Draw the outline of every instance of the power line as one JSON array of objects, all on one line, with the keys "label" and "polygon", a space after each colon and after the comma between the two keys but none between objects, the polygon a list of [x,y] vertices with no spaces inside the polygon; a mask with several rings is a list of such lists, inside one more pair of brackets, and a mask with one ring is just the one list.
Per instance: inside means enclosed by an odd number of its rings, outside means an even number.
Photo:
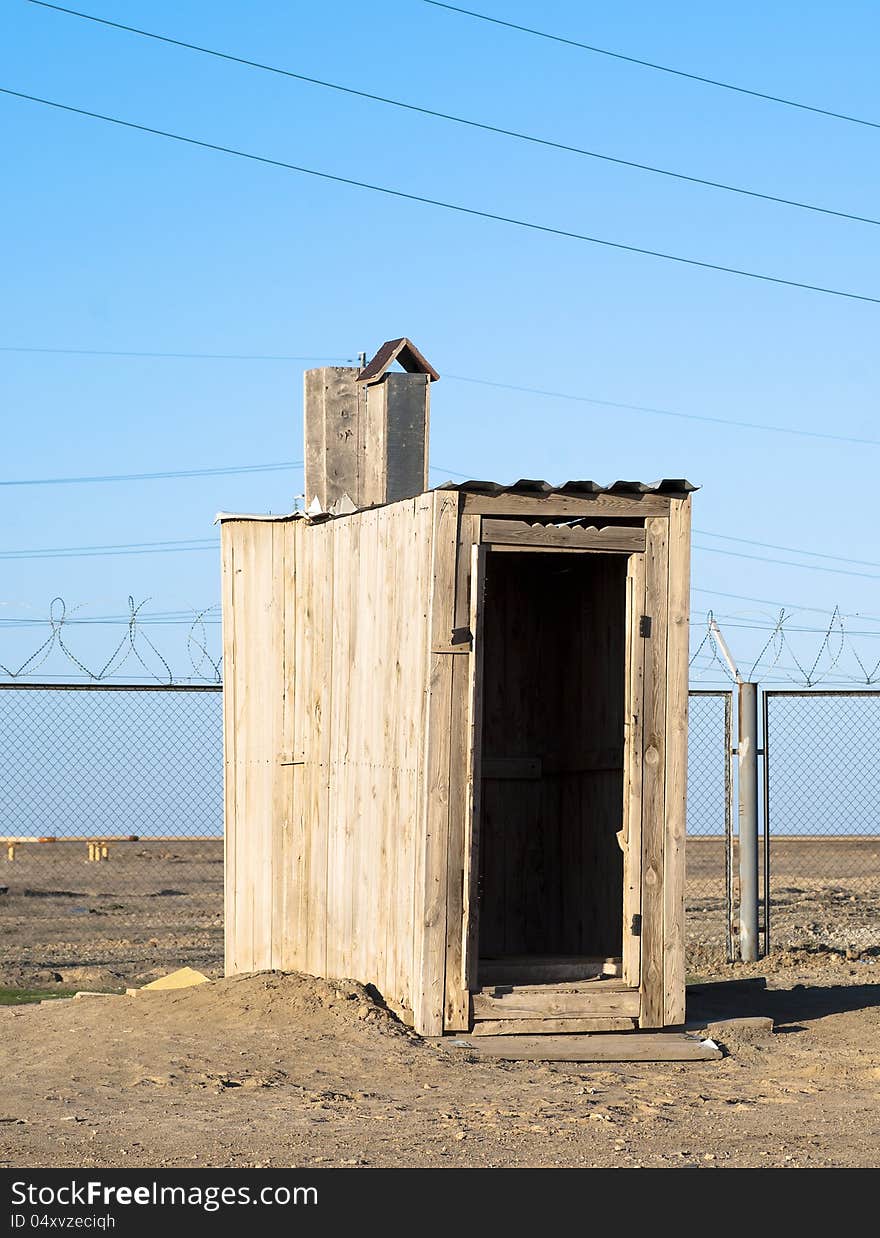
[{"label": "power line", "polygon": [[232,63],[418,114],[529,143],[697,185],[821,214],[880,227],[880,220],[850,212],[838,210],[676,171],[577,146],[376,94],[200,45],[40,0],[28,0],[31,4],[118,30]]},{"label": "power line", "polygon": [[[216,626],[221,624],[220,616],[209,617],[210,612],[219,610],[220,604],[215,602],[209,607],[201,610],[158,612],[149,612],[144,616],[138,615],[138,626],[149,624],[163,626],[191,626],[195,623]],[[101,616],[74,618],[65,617],[65,626],[116,626],[130,623],[130,615],[105,615]],[[0,630],[16,628],[39,628],[51,623],[51,618],[47,616],[37,618],[15,615],[8,617],[0,617]]]},{"label": "power line", "polygon": [[[822,608],[798,603],[782,602],[778,600],[769,599],[720,591],[691,585],[692,592],[707,594],[712,596],[776,607],[794,611],[799,610],[827,615],[828,611],[827,607]],[[880,624],[880,616],[875,616],[864,614],[857,614],[853,615],[842,615],[844,619],[855,618],[865,622],[872,622]]]},{"label": "power line", "polygon": [[[880,446],[880,440],[815,431],[798,428],[685,412],[678,410],[611,400],[604,398],[532,387],[467,376],[446,373],[442,376],[448,381],[463,383],[640,413],[706,423],[724,427],[739,428],[856,445]],[[95,477],[0,481],[0,485],[30,485],[72,482],[145,480],[154,478],[267,471],[301,467],[303,462],[283,462],[276,464],[209,470],[186,470],[148,474],[130,474],[106,477]],[[77,353],[94,357],[108,356],[153,357],[191,357],[264,361],[322,360],[318,357],[305,358],[251,354],[247,355],[215,354],[117,352],[103,350],[78,350],[62,348],[41,348],[13,349],[0,347],[0,351]],[[454,472],[441,465],[431,465],[433,471],[444,472],[453,477],[469,479],[475,474]],[[755,543],[780,549],[795,550],[789,547],[775,547],[766,543]],[[723,536],[715,533],[706,533],[711,536]]]},{"label": "power line", "polygon": [[864,566],[868,566],[880,568],[880,561],[868,561],[795,548],[788,546],[747,539],[694,528],[693,532],[702,536],[708,536],[745,545],[785,551],[808,556]]},{"label": "power line", "polygon": [[835,568],[817,564],[798,563],[791,560],[764,557],[715,547],[702,546],[694,543],[694,549],[730,557],[735,557],[769,564],[789,566],[814,571],[880,580],[880,575],[839,568]]},{"label": "power line", "polygon": [[78,356],[104,356],[125,358],[174,359],[226,360],[239,361],[288,362],[337,362],[354,363],[355,358],[307,356],[271,355],[217,353],[155,352],[84,349],[45,347],[0,346],[1,353],[80,355]]},{"label": "power line", "polygon": [[762,423],[757,423],[736,419],[729,419],[662,408],[609,400],[601,398],[445,373],[444,379],[509,391],[654,415],[701,422],[729,427],[771,432],[809,438],[863,445],[880,446],[880,440],[861,438]]},{"label": "power line", "polygon": [[731,83],[656,63],[552,33],[521,25],[437,0],[424,0],[428,5],[540,38],[685,79],[830,118],[876,129],[880,128],[880,123],[865,118],[843,113],[784,97],[747,88]]},{"label": "power line", "polygon": [[182,541],[170,541],[75,547],[61,547],[24,550],[0,551],[0,560],[13,560],[70,557],[98,557],[108,555],[124,555],[214,550],[219,549],[219,539],[186,539]]},{"label": "power line", "polygon": [[92,476],[81,476],[12,480],[0,480],[0,486],[6,487],[141,481],[206,476],[224,476],[228,475],[292,470],[303,467],[303,461],[225,467],[166,471],[147,473],[138,473]]},{"label": "power line", "polygon": [[408,201],[548,235],[556,236],[602,247],[773,284],[871,304],[880,304],[880,297],[822,286],[714,263],[610,240],[411,193],[313,169],[260,155],[178,134],[35,96],[0,86],[0,93],[44,106],[201,148],[329,181]]}]

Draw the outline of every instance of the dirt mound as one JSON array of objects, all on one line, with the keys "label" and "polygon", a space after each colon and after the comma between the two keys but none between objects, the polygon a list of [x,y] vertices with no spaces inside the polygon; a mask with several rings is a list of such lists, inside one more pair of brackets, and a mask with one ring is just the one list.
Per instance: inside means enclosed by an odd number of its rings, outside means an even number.
[{"label": "dirt mound", "polygon": [[298,1034],[326,1034],[343,1026],[417,1042],[421,1039],[391,1012],[376,989],[351,980],[331,981],[300,973],[267,971],[211,981],[185,990],[142,990],[135,1001],[157,1003],[157,1012],[167,1008],[167,1018],[179,1025],[191,1019],[211,1021],[214,1026],[246,1025],[262,1028],[295,1029]]},{"label": "dirt mound", "polygon": [[720,951],[695,952],[689,960],[688,983],[702,977],[723,972],[733,979],[750,976],[769,976],[799,971],[820,972],[827,968],[848,967],[854,965],[869,967],[880,967],[880,952],[875,948],[858,949],[838,947],[820,943],[801,947],[791,947],[774,950],[769,956],[754,963],[744,963],[740,961],[728,964]]}]

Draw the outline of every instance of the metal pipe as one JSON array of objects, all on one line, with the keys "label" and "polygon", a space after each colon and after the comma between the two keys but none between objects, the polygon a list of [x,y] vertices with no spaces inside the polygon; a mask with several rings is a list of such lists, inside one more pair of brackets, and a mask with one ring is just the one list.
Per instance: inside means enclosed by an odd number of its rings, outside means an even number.
[{"label": "metal pipe", "polygon": [[725,691],[724,696],[724,818],[725,844],[725,938],[727,962],[735,962],[735,942],[734,851],[733,809],[734,793],[734,756],[732,721],[733,692]]},{"label": "metal pipe", "polygon": [[763,956],[769,955],[771,948],[770,919],[771,839],[770,835],[771,823],[770,800],[769,737],[769,716],[768,695],[766,690],[763,694],[762,726],[763,742],[763,814],[764,848],[763,896],[764,904],[763,929]]},{"label": "metal pipe", "polygon": [[738,684],[743,682],[742,678],[722,632],[713,615],[709,621],[709,629],[714,635],[730,670],[734,681]]},{"label": "metal pipe", "polygon": [[738,822],[740,901],[740,954],[743,962],[755,962],[758,957],[758,684],[742,682],[738,686]]}]

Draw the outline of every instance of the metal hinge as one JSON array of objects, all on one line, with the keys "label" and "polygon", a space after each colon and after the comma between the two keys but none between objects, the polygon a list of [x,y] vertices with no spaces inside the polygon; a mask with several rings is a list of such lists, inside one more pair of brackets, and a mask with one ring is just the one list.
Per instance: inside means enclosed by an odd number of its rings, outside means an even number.
[{"label": "metal hinge", "polygon": [[647,638],[651,636],[652,620],[650,616],[646,615],[641,615],[639,623],[639,636]]},{"label": "metal hinge", "polygon": [[632,916],[631,927],[631,934],[637,937],[641,937],[642,921],[642,915],[637,913]]}]

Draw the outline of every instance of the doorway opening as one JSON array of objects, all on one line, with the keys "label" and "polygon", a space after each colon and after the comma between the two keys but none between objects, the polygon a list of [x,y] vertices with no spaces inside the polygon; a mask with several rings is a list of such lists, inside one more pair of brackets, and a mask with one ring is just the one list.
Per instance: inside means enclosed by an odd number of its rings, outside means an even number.
[{"label": "doorway opening", "polygon": [[623,825],[627,559],[626,555],[519,551],[487,554],[483,628],[481,779],[479,842],[479,971],[482,979],[562,979],[620,974],[623,934],[623,854],[617,835]]}]

